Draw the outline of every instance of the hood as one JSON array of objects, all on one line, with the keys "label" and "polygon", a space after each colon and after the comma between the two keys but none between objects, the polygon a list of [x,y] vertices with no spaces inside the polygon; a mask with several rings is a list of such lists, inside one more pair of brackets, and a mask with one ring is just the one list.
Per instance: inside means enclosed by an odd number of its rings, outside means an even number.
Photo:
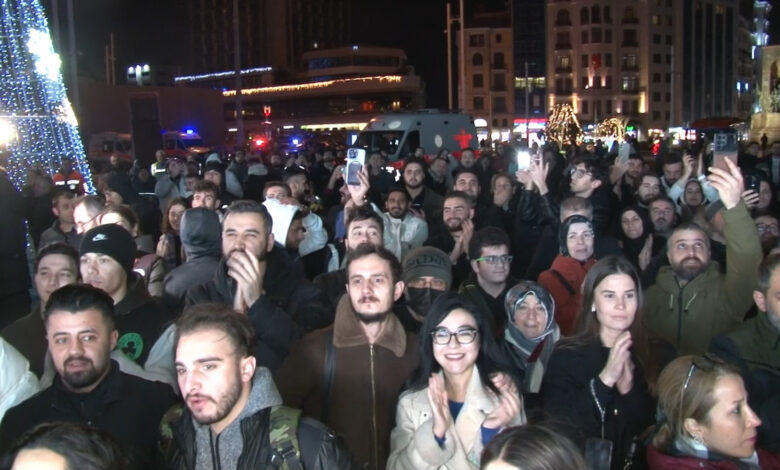
[{"label": "hood", "polygon": [[255,163],[249,166],[247,171],[248,175],[259,176],[264,176],[268,174],[268,168],[262,163]]},{"label": "hood", "polygon": [[214,211],[203,208],[195,208],[186,210],[182,217],[180,232],[180,238],[188,259],[192,259],[207,256],[213,256],[217,258],[221,256],[221,227],[218,215]]},{"label": "hood", "polygon": [[265,206],[272,218],[272,232],[277,243],[284,247],[286,242],[288,231],[295,213],[299,210],[297,206],[279,203],[276,199],[268,199],[262,203]]},{"label": "hood", "polygon": [[221,164],[223,162],[222,161],[218,153],[210,153],[206,159],[206,163],[212,162],[215,161]]}]

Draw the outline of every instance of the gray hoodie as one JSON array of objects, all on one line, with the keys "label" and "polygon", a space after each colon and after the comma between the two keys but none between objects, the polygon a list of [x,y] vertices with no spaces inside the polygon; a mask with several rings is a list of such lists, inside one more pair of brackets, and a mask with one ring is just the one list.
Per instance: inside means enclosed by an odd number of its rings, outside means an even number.
[{"label": "gray hoodie", "polygon": [[212,444],[216,449],[219,460],[219,468],[226,469],[235,469],[243,449],[243,438],[241,432],[241,421],[264,409],[282,404],[282,399],[272,379],[270,371],[263,367],[258,367],[255,372],[250,393],[248,400],[239,416],[232,422],[218,435],[213,434],[209,425],[202,425],[193,420],[196,438],[196,468],[200,470],[213,470]]}]

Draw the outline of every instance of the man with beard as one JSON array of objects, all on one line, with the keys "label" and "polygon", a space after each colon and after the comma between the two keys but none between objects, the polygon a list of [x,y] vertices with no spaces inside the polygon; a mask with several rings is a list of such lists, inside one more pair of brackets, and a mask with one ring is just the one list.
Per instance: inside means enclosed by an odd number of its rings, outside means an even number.
[{"label": "man with beard", "polygon": [[[247,317],[220,304],[202,304],[188,309],[177,322],[174,340],[175,364],[179,384],[186,406],[176,405],[167,413],[161,424],[160,450],[166,468],[178,470],[256,468],[307,468],[353,468],[350,458],[330,431],[321,424],[308,418],[299,419],[297,410],[280,407],[282,400],[268,370],[257,365],[253,352],[254,330]],[[292,446],[284,452],[278,452],[281,445]],[[286,421],[293,415],[294,422]]]},{"label": "man with beard", "polygon": [[260,364],[273,369],[277,367],[287,354],[289,347],[299,336],[297,323],[301,325],[317,324],[322,313],[318,299],[319,293],[310,283],[303,282],[300,270],[296,269],[283,247],[274,245],[271,216],[263,205],[255,201],[235,201],[227,210],[222,227],[222,259],[212,280],[189,289],[185,298],[185,307],[196,304],[214,302],[232,306],[235,311],[247,315],[254,327],[257,338],[255,354]]},{"label": "man with beard", "polygon": [[452,267],[448,255],[435,247],[420,247],[409,251],[403,261],[403,269],[402,278],[405,284],[404,297],[394,304],[394,311],[403,325],[405,330],[416,334],[419,330],[421,325],[433,302],[442,294],[450,290],[452,279]]},{"label": "man with beard", "polygon": [[163,413],[178,400],[170,387],[159,382],[152,382],[121,372],[116,362],[110,360],[110,352],[117,345],[118,335],[114,325],[114,311],[112,298],[102,290],[86,285],[67,285],[52,293],[44,311],[44,319],[51,358],[57,373],[51,386],[6,412],[0,427],[0,452],[4,452],[19,436],[41,423],[54,421],[75,422],[93,426],[109,433],[128,451],[132,452],[139,468],[151,468],[158,438],[157,429]]},{"label": "man with beard", "polygon": [[457,287],[466,279],[471,271],[468,261],[468,246],[474,231],[473,219],[474,215],[473,202],[469,195],[460,191],[453,191],[447,195],[443,203],[442,216],[445,230],[440,230],[431,235],[425,243],[426,246],[433,246],[449,254],[450,259],[453,266],[453,282]]},{"label": "man with beard", "polygon": [[424,219],[413,214],[408,211],[411,199],[404,186],[392,186],[388,192],[385,207],[386,211],[382,215],[384,223],[384,246],[396,255],[400,261],[404,256],[410,249],[421,246],[428,237],[428,225]]},{"label": "man with beard", "polygon": [[405,160],[402,175],[402,180],[407,192],[411,198],[410,211],[416,215],[425,218],[429,226],[436,220],[436,215],[442,206],[443,198],[428,187],[424,185],[426,170],[426,164],[424,160],[420,158],[412,157]]},{"label": "man with beard", "polygon": [[677,219],[677,215],[675,211],[675,204],[668,196],[660,195],[649,201],[648,209],[653,228],[655,234],[665,238],[669,237],[672,230],[676,225]]},{"label": "man with beard", "polygon": [[309,183],[308,176],[305,170],[297,166],[293,166],[284,170],[283,181],[290,189],[291,197],[281,197],[277,199],[283,204],[297,205],[303,216],[302,223],[305,230],[305,236],[298,249],[300,256],[305,256],[325,247],[328,240],[328,234],[319,215],[311,211],[308,199]]},{"label": "man with beard", "polygon": [[711,262],[710,243],[707,234],[695,223],[685,223],[674,229],[667,242],[667,254],[670,265],[661,268],[654,284],[647,289],[645,311],[648,325],[652,333],[674,345],[679,354],[701,354],[706,351],[710,341],[715,335],[732,330],[743,321],[745,313],[752,305],[752,290],[756,284],[756,272],[761,259],[761,249],[755,225],[752,221],[747,208],[741,197],[744,189],[743,178],[738,167],[726,159],[729,171],[711,167],[710,183],[718,192],[724,207],[723,213],[728,262],[725,274],[721,273],[716,263]]},{"label": "man with beard", "polygon": [[635,193],[635,197],[636,203],[639,207],[648,208],[651,201],[661,194],[661,182],[659,177],[655,173],[645,172],[638,178]]},{"label": "man with beard", "polygon": [[780,254],[768,256],[759,267],[757,287],[753,292],[753,299],[760,312],[733,332],[714,337],[709,349],[728,362],[737,366],[744,381],[750,406],[761,419],[763,423],[758,432],[758,447],[776,453],[780,452],[780,355],[777,350],[780,331]]},{"label": "man with beard", "polygon": [[401,297],[404,289],[399,261],[388,250],[369,244],[362,244],[349,254],[347,260],[347,294],[339,301],[333,326],[311,333],[302,339],[275,375],[275,379],[286,405],[303,409],[304,414],[323,422],[344,437],[347,448],[352,452],[361,468],[375,470],[384,469],[389,452],[390,433],[393,426],[398,395],[406,379],[418,365],[419,355],[416,335],[405,332],[401,323],[392,311],[394,301]]}]

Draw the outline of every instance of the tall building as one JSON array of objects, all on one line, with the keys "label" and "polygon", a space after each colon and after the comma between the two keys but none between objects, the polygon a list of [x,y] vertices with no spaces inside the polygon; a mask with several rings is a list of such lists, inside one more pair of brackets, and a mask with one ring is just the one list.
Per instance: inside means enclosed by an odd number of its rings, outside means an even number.
[{"label": "tall building", "polygon": [[[240,0],[238,16],[241,68],[273,66],[281,73],[299,71],[302,66],[301,59],[305,51],[341,46],[350,42],[351,32],[350,0]],[[204,73],[234,69],[233,0],[193,0],[188,2],[187,13],[189,28],[189,73]]]},{"label": "tall building", "polygon": [[745,73],[744,64],[740,62],[740,48],[745,48],[745,35],[740,33],[739,22],[740,14],[738,0],[683,0],[683,7],[683,58],[682,81],[683,94],[682,117],[684,123],[690,123],[698,119],[716,116],[738,116],[741,85],[738,78],[743,81]]},{"label": "tall building", "polygon": [[[513,0],[511,4],[512,23],[514,48],[515,115],[520,118],[521,125],[525,125],[522,119],[546,118],[547,114],[546,84],[545,15],[544,0]],[[526,91],[528,99],[526,108]]]},{"label": "tall building", "polygon": [[513,36],[508,12],[478,13],[466,21],[464,61],[465,80],[460,84],[465,100],[464,111],[473,116],[481,137],[486,137],[496,140],[509,140],[514,126],[515,101],[513,47]]},{"label": "tall building", "polygon": [[623,117],[645,131],[652,129],[664,129],[679,120],[679,91],[674,79],[681,63],[674,51],[680,49],[680,24],[678,20],[682,5],[676,0],[574,0],[570,1],[548,0],[546,11],[547,90],[549,106],[564,103],[571,104],[582,123],[595,123],[610,117]]}]

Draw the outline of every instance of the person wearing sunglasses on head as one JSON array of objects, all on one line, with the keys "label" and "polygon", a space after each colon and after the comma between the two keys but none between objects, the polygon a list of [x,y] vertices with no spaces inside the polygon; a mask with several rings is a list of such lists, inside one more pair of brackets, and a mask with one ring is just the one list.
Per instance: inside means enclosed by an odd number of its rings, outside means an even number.
[{"label": "person wearing sunglasses on head", "polygon": [[763,424],[748,404],[748,396],[737,368],[712,353],[702,356],[682,356],[671,362],[662,372],[658,380],[659,404],[659,422],[651,444],[646,452],[650,470],[694,469],[705,468],[718,470],[745,469],[780,469],[780,456],[756,448],[757,428]]},{"label": "person wearing sunglasses on head", "polygon": [[437,298],[425,319],[420,332],[420,366],[413,377],[410,389],[401,395],[397,408],[396,425],[391,434],[391,452],[387,466],[388,470],[405,469],[479,469],[480,455],[485,445],[503,428],[526,423],[524,407],[516,380],[497,348],[488,322],[475,309],[473,305],[453,293],[447,293]]}]

